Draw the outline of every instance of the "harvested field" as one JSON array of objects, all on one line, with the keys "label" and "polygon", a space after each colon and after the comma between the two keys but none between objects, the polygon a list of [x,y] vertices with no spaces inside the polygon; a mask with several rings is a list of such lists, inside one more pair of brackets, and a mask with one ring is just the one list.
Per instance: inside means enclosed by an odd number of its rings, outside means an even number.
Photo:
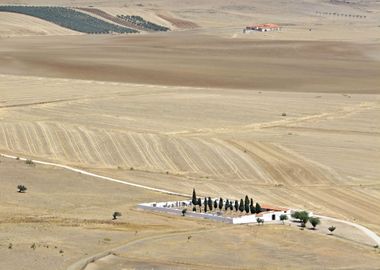
[{"label": "harvested field", "polygon": [[[0,94],[0,153],[56,163],[51,165],[0,158],[0,269],[65,269],[74,263],[93,260],[95,254],[113,254],[88,265],[87,270],[136,268],[175,269],[281,269],[377,269],[380,261],[379,250],[374,248],[376,236],[341,220],[363,225],[380,234],[380,166],[380,56],[380,10],[376,1],[284,1],[229,1],[221,0],[199,1],[158,0],[120,1],[64,1],[28,0],[26,4],[74,6],[97,12],[96,18],[106,21],[119,15],[137,15],[147,21],[179,31],[138,35],[67,35],[24,15],[1,13],[0,36],[47,35],[1,38],[0,44]],[[203,220],[138,210],[136,203],[177,200],[178,193],[189,194],[194,187],[199,197],[209,196],[237,199],[247,195],[260,203],[308,210],[318,214],[338,218],[341,222],[324,217],[316,230],[300,230],[297,225],[234,226]],[[245,26],[259,23],[277,23],[283,28],[279,32],[242,34]],[[16,192],[19,184],[27,186],[27,193]],[[111,221],[114,211],[122,212],[122,217]],[[337,226],[334,235],[328,235],[328,226]],[[177,192],[177,195],[162,194],[162,190]],[[361,17],[339,16],[335,14],[354,14]]]}]

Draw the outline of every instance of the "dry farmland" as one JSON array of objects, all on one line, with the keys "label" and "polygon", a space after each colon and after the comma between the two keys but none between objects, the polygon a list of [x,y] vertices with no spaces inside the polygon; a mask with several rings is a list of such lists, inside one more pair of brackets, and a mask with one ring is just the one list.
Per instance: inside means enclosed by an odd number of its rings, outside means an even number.
[{"label": "dry farmland", "polygon": [[[163,33],[85,35],[23,14],[0,13],[0,153],[62,164],[137,184],[188,194],[195,187],[200,196],[240,198],[247,194],[260,202],[287,207],[298,208],[360,224],[380,234],[380,125],[380,79],[379,6],[375,1],[344,3],[337,1],[281,1],[284,9],[279,10],[274,1],[213,1],[188,3],[171,0],[115,2],[81,1],[81,7],[93,6],[111,16],[136,15],[174,30]],[[365,234],[349,225],[324,221],[317,231],[301,230],[295,225],[235,226],[184,217],[145,212],[135,207],[142,202],[176,200],[174,196],[110,182],[55,167],[27,163],[0,157],[0,269],[64,269],[81,259],[116,248],[114,254],[90,264],[86,269],[259,269],[377,269],[380,261],[379,251]],[[274,22],[283,26],[281,32],[242,34],[243,26],[255,23]],[[359,14],[363,19],[322,15],[337,12],[344,14]],[[25,194],[18,193],[16,187],[19,183],[29,187]],[[116,221],[111,220],[113,211],[121,211],[124,215]],[[335,235],[326,235],[330,224],[337,227]],[[51,1],[25,1],[29,4],[55,4]],[[73,6],[72,1],[61,1],[60,5]]]}]

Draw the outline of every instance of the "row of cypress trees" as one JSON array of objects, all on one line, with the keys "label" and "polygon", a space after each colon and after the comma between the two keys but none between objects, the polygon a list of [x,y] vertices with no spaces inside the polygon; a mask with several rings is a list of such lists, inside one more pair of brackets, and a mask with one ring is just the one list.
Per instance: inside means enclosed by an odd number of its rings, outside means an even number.
[{"label": "row of cypress trees", "polygon": [[244,199],[236,200],[235,201],[227,199],[226,198],[225,202],[221,196],[219,200],[215,199],[214,201],[209,197],[205,197],[202,205],[202,199],[197,197],[195,189],[193,189],[192,200],[193,207],[193,211],[196,211],[196,206],[199,205],[199,211],[201,212],[203,207],[203,212],[212,211],[219,208],[220,212],[224,208],[225,211],[232,210],[249,213],[253,214],[262,212],[262,209],[259,203],[254,204],[253,199],[248,197],[247,194]]}]

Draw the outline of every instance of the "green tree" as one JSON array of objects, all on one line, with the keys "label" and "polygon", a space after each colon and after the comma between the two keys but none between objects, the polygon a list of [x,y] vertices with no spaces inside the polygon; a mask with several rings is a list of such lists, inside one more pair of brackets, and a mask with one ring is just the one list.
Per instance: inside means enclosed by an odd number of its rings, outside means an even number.
[{"label": "green tree", "polygon": [[250,206],[253,206],[253,199],[251,197],[250,202]]},{"label": "green tree", "polygon": [[309,213],[306,211],[300,211],[297,215],[299,220],[301,221],[301,226],[304,227],[305,227],[305,226],[309,219]]},{"label": "green tree", "polygon": [[242,212],[244,211],[245,207],[244,206],[244,202],[242,198],[240,201],[239,207],[239,211]]},{"label": "green tree", "polygon": [[202,207],[202,203],[201,198],[198,198],[197,200],[197,204],[199,207],[200,209]]},{"label": "green tree", "polygon": [[208,202],[205,196],[204,201],[204,212],[207,213],[207,210]]},{"label": "green tree", "polygon": [[216,211],[218,207],[218,203],[216,198],[214,201],[214,208]]},{"label": "green tree", "polygon": [[27,187],[23,185],[18,185],[17,188],[18,188],[18,192],[21,193],[25,193],[27,189]]},{"label": "green tree", "polygon": [[252,205],[250,205],[250,210],[251,214],[255,214],[255,207]]},{"label": "green tree", "polygon": [[211,212],[213,209],[213,203],[211,197],[209,197],[208,200],[208,207],[210,210]]},{"label": "green tree", "polygon": [[336,227],[335,226],[331,226],[327,229],[330,231],[330,235],[331,234],[335,231]]},{"label": "green tree", "polygon": [[255,208],[255,212],[258,213],[262,212],[262,209],[259,203],[256,203]]},{"label": "green tree", "polygon": [[223,207],[223,198],[220,197],[219,202],[219,210],[221,211]]},{"label": "green tree", "polygon": [[122,213],[120,212],[116,212],[118,211],[114,212],[112,216],[113,216],[113,220],[116,220],[118,218],[116,217],[121,217],[122,215]]},{"label": "green tree", "polygon": [[239,205],[238,200],[235,200],[235,204],[234,205],[235,211],[238,211],[239,207]]},{"label": "green tree", "polygon": [[250,201],[248,196],[246,194],[244,202],[244,206],[249,205]]},{"label": "green tree", "polygon": [[230,203],[230,210],[233,211],[233,204],[231,200]]},{"label": "green tree", "polygon": [[197,199],[195,188],[193,188],[192,201],[193,205],[197,205],[198,200]]},{"label": "green tree", "polygon": [[192,210],[194,212],[196,212],[196,207],[194,206]]},{"label": "green tree", "polygon": [[280,220],[281,220],[283,224],[285,224],[285,220],[288,220],[288,216],[286,214],[282,214],[281,216],[280,214]]},{"label": "green tree", "polygon": [[321,223],[321,222],[319,218],[317,217],[312,217],[314,216],[310,217],[309,216],[309,221],[311,225],[312,225],[314,230],[317,228],[315,227]]},{"label": "green tree", "polygon": [[228,199],[226,199],[225,207],[225,211],[227,211],[230,206],[230,203]]},{"label": "green tree", "polygon": [[186,216],[185,215],[187,211],[186,207],[185,209],[182,210],[182,216]]}]

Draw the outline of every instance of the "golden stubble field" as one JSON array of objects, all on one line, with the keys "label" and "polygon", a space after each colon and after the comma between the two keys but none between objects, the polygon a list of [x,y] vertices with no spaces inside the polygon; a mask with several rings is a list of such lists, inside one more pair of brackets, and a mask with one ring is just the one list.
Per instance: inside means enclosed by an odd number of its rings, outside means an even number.
[{"label": "golden stubble field", "polygon": [[[378,7],[374,1],[347,5],[313,1],[286,1],[280,11],[272,1],[266,5],[254,0],[249,6],[245,1],[214,1],[172,5],[173,1],[141,1],[128,5],[116,1],[92,3],[113,14],[130,10],[156,20],[160,15],[195,22],[199,28],[158,34],[124,36],[102,35],[80,35],[32,18],[6,13],[0,23],[0,152],[59,163],[153,187],[189,194],[194,186],[201,196],[243,197],[247,194],[262,202],[308,210],[361,224],[379,233],[380,162],[380,60]],[[327,223],[322,225],[318,234],[288,226],[234,226],[138,211],[134,206],[141,202],[175,199],[170,196],[145,191],[43,166],[30,167],[21,161],[9,161],[2,158],[0,165],[0,268],[64,269],[76,260],[130,242],[121,252],[91,265],[89,269],[155,268],[160,269],[248,268],[277,269],[283,268],[328,269],[346,267],[376,269],[380,257],[361,234],[339,223],[335,237],[326,236]],[[271,21],[286,25],[281,33],[243,35],[240,30],[246,24]],[[315,16],[315,10],[368,14],[364,21]],[[29,187],[27,194],[18,194],[15,187],[22,182]],[[123,211],[122,220],[110,222],[112,211]],[[51,1],[39,1],[30,4],[58,4]],[[30,248],[34,242],[37,246],[36,251]],[[61,5],[74,5],[69,0]]]}]

